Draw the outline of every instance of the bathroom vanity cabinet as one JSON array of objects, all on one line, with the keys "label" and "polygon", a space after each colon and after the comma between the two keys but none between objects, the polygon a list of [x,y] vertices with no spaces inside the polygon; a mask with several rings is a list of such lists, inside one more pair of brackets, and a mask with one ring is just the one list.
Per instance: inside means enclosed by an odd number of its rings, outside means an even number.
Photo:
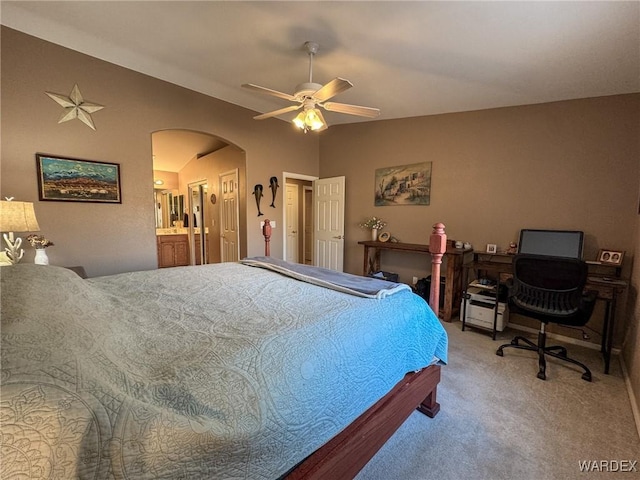
[{"label": "bathroom vanity cabinet", "polygon": [[168,235],[157,235],[158,268],[181,266],[189,265],[189,249],[188,234],[170,234]]}]

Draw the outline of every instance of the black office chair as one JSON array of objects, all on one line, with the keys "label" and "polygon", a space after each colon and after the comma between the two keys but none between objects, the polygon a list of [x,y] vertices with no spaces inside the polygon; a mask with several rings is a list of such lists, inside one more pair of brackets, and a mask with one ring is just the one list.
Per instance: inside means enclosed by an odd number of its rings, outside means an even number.
[{"label": "black office chair", "polygon": [[587,264],[579,259],[523,254],[517,254],[513,262],[513,277],[508,284],[508,304],[511,312],[534,318],[541,322],[537,345],[523,336],[517,336],[508,344],[500,346],[495,353],[499,356],[503,356],[503,350],[510,347],[537,352],[539,357],[539,371],[536,377],[546,380],[546,355],[580,366],[584,371],[582,378],[587,381],[591,381],[591,371],[583,364],[568,357],[566,348],[561,346],[546,346],[545,326],[549,323],[571,326],[582,326],[587,323],[593,311],[597,292],[585,292],[584,289],[587,278]]}]

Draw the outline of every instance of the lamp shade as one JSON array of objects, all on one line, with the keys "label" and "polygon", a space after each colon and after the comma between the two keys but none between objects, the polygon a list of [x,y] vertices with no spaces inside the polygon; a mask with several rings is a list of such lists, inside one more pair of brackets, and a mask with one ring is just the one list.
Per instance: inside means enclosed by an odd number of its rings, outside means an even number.
[{"label": "lamp shade", "polygon": [[318,109],[314,108],[308,108],[301,112],[297,115],[293,122],[297,127],[305,131],[305,132],[309,130],[314,131],[321,130],[326,128],[326,123],[321,113]]},{"label": "lamp shade", "polygon": [[40,230],[35,214],[33,203],[29,202],[9,201],[0,201],[0,232],[27,232]]}]

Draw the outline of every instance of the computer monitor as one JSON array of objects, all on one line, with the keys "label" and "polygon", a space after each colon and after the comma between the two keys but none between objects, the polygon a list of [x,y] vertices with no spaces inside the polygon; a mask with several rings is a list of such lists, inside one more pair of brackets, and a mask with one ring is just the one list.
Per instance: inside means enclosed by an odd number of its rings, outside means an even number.
[{"label": "computer monitor", "polygon": [[525,229],[521,229],[518,247],[518,253],[574,258],[582,259],[583,241],[584,233],[579,231],[545,230]]}]

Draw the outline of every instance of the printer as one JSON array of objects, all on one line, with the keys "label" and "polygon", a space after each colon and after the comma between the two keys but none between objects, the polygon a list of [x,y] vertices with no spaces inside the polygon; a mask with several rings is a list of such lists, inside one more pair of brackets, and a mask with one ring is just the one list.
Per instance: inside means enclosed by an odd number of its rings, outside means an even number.
[{"label": "printer", "polygon": [[[494,318],[494,314],[496,307],[496,287],[490,288],[484,285],[474,285],[474,281],[467,289],[467,298],[461,301],[466,303],[466,312],[465,325],[475,326],[491,330],[493,330]],[[497,314],[496,331],[503,331],[507,324],[509,315],[508,306],[504,301],[497,302]],[[463,303],[460,310],[461,315],[465,312]]]}]

